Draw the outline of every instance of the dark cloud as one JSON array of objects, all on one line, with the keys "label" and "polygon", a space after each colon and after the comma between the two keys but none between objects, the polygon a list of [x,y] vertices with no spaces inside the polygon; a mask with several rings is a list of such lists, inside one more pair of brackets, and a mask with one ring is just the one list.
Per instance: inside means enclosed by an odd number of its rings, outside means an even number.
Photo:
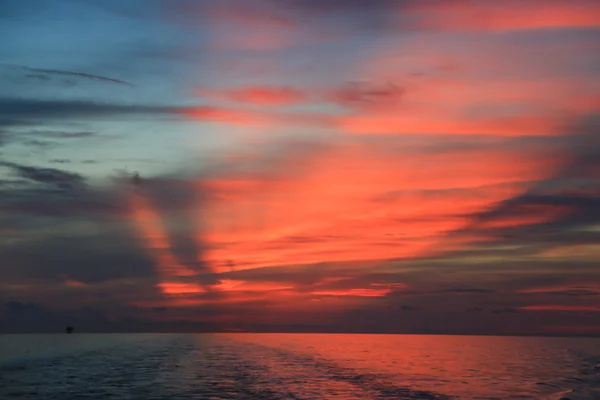
[{"label": "dark cloud", "polygon": [[205,249],[199,238],[203,229],[198,218],[190,218],[189,211],[202,208],[203,197],[202,192],[198,185],[187,180],[166,178],[146,178],[137,173],[123,175],[119,178],[122,183],[129,186],[139,196],[143,196],[156,209],[159,214],[165,218],[165,226],[171,227],[168,233],[171,245],[171,250],[181,264],[188,267],[199,274],[199,278],[203,284],[213,284],[218,282],[211,274],[207,274],[211,271],[203,260],[203,256]]},{"label": "dark cloud", "polygon": [[[600,191],[578,194],[548,194],[542,195],[526,194],[502,203],[499,207],[476,217],[475,231],[497,237],[499,242],[508,243],[519,243],[531,246],[553,247],[559,245],[597,243],[600,238],[599,232],[587,231],[582,229],[600,222]],[[542,219],[538,222],[512,226],[493,228],[477,228],[477,225],[490,221],[497,221],[501,222],[506,219],[519,218],[525,218],[539,212],[546,216],[547,220]],[[547,211],[549,207],[562,207],[556,210],[556,214],[552,215]]]},{"label": "dark cloud", "polygon": [[139,115],[144,114],[148,115],[157,114],[173,113],[177,112],[177,108],[172,107],[129,105],[105,104],[86,101],[60,100],[21,99],[13,98],[0,98],[0,119],[14,117],[22,119],[48,119],[78,117],[86,117],[84,118],[96,117],[126,115]]},{"label": "dark cloud", "polygon": [[[0,227],[10,230],[12,240],[0,244],[3,265],[9,265],[11,269],[5,268],[0,272],[4,282],[17,281],[35,281],[54,282],[57,276],[67,276],[79,282],[90,283],[137,277],[151,279],[146,285],[151,288],[156,275],[155,262],[138,239],[128,215],[128,207],[123,189],[119,187],[94,188],[87,185],[79,174],[52,169],[35,169],[11,165],[24,179],[17,184],[0,185]],[[123,288],[116,294],[123,294]],[[39,232],[49,232],[40,236]],[[68,185],[73,189],[65,190]],[[45,183],[40,188],[39,183]],[[53,301],[50,295],[48,301]]]},{"label": "dark cloud", "polygon": [[[39,302],[33,302],[26,300],[7,299],[4,304],[0,304],[0,333],[42,332],[47,333],[63,333],[66,326],[73,326],[78,333],[117,332],[215,332],[224,329],[216,322],[195,322],[190,319],[189,311],[160,307],[145,309],[132,306],[123,305],[119,307],[115,305],[97,304],[93,306],[82,306],[76,307],[70,306],[51,307]],[[176,316],[182,319],[166,322],[158,322],[154,320],[156,315],[168,311],[171,316]],[[197,315],[204,318],[209,318],[215,316],[212,309],[201,308],[193,311]],[[243,312],[242,308],[235,309],[231,306],[227,313],[234,314]]]},{"label": "dark cloud", "polygon": [[96,132],[86,131],[76,131],[72,132],[66,131],[46,131],[32,130],[23,134],[28,135],[56,139],[73,139],[88,138],[96,136],[97,134]]},{"label": "dark cloud", "polygon": [[29,180],[19,179],[0,179],[0,188],[5,189],[14,189],[19,187],[23,187],[29,184]]},{"label": "dark cloud", "polygon": [[0,108],[0,147],[1,147],[13,141],[15,135],[13,129],[20,127],[31,125],[31,123],[24,120],[14,119],[10,116],[2,117],[2,112]]},{"label": "dark cloud", "polygon": [[[0,144],[19,143],[27,146],[45,150],[61,146],[63,140],[86,139],[98,136],[97,132],[85,131],[40,130],[36,129],[26,130],[16,127],[2,129],[2,124],[0,121]],[[29,125],[35,125],[33,123]]]},{"label": "dark cloud", "polygon": [[412,306],[404,305],[402,305],[400,308],[401,310],[406,311],[416,311],[420,309]]},{"label": "dark cloud", "polygon": [[85,185],[85,179],[82,175],[75,173],[52,168],[44,168],[27,166],[9,162],[0,162],[0,166],[8,167],[20,176],[26,179],[44,184],[53,186],[60,189],[74,189],[83,188]]},{"label": "dark cloud", "polygon": [[39,217],[63,217],[69,219],[75,219],[94,220],[99,218],[116,217],[121,216],[125,213],[117,192],[110,190],[98,190],[90,187],[85,177],[79,173],[53,168],[27,166],[11,162],[0,162],[0,168],[5,167],[20,179],[5,179],[0,186],[0,224],[9,225],[16,229],[21,225],[27,225]]},{"label": "dark cloud", "polygon": [[36,304],[28,303],[24,303],[16,301],[10,301],[5,304],[6,314],[20,317],[30,315],[34,316],[38,316],[47,312],[46,308],[40,305]]},{"label": "dark cloud", "polygon": [[[219,121],[236,120],[240,114],[237,110],[207,106],[183,107],[152,105],[118,104],[99,103],[90,101],[25,99],[0,97],[0,119],[13,117],[22,120],[27,120],[38,124],[73,119],[101,119],[109,117],[114,118],[120,117],[124,118],[145,117],[156,119],[162,116],[176,116],[191,115],[194,120]],[[91,133],[78,133],[70,138],[90,136]],[[57,138],[69,137],[70,133],[56,134]]]},{"label": "dark cloud", "polygon": [[491,312],[497,314],[509,313],[511,314],[518,313],[518,311],[516,308],[506,307],[505,308],[497,309],[492,309]]},{"label": "dark cloud", "polygon": [[47,81],[51,79],[50,77],[46,75],[36,74],[26,74],[25,77],[42,81]]},{"label": "dark cloud", "polygon": [[573,288],[574,289],[559,290],[555,290],[541,291],[534,292],[535,294],[546,295],[565,296],[572,297],[587,297],[600,296],[600,290],[581,289]]},{"label": "dark cloud", "polygon": [[[460,232],[491,237],[495,238],[497,244],[512,245],[519,245],[524,253],[535,254],[562,245],[596,243],[600,240],[600,233],[592,229],[585,229],[600,224],[600,122],[595,114],[567,123],[565,133],[571,134],[555,144],[560,144],[560,156],[561,164],[554,174],[534,184],[524,193],[500,203],[495,207],[472,216],[472,224]],[[503,225],[504,220],[518,222]]]},{"label": "dark cloud", "polygon": [[9,68],[16,69],[28,72],[25,76],[31,78],[45,80],[49,79],[52,76],[68,76],[95,80],[110,83],[123,85],[132,87],[136,87],[134,84],[121,80],[103,76],[80,72],[60,70],[50,69],[36,68],[20,65],[9,65],[5,64],[1,66]]},{"label": "dark cloud", "polygon": [[147,284],[152,285],[156,274],[153,261],[138,244],[136,240],[127,232],[115,232],[116,227],[94,234],[78,235],[61,232],[60,227],[66,228],[69,224],[64,220],[57,227],[56,237],[42,238],[23,238],[17,243],[10,245],[3,245],[1,249],[5,265],[11,265],[11,269],[2,269],[3,282],[18,282],[26,280],[30,282],[38,282],[46,284],[56,283],[58,276],[67,276],[77,281],[89,284],[114,281],[119,279],[146,278],[150,280]]},{"label": "dark cloud", "polygon": [[476,307],[471,307],[466,309],[467,312],[483,312],[484,310],[482,308]]},{"label": "dark cloud", "polygon": [[10,116],[6,116],[8,117],[4,117],[0,118],[0,128],[28,126],[33,124],[29,121],[18,119],[11,118]]},{"label": "dark cloud", "polygon": [[35,148],[42,151],[51,149],[56,148],[60,146],[60,144],[55,142],[39,140],[32,139],[30,140],[24,140],[21,142],[22,144],[32,148]]},{"label": "dark cloud", "polygon": [[373,109],[390,108],[399,106],[403,98],[405,93],[404,89],[394,84],[378,85],[362,82],[352,82],[343,87],[333,91],[327,96],[327,99],[344,107],[364,109]]},{"label": "dark cloud", "polygon": [[115,330],[115,326],[119,326],[122,331],[125,324],[109,320],[102,312],[88,307],[83,307],[75,309],[59,309],[49,308],[41,304],[14,300],[10,300],[4,304],[4,307],[0,307],[0,332],[5,333],[36,332],[64,332],[65,326],[74,326],[76,332],[103,332]]},{"label": "dark cloud", "polygon": [[444,289],[437,292],[442,293],[447,293],[468,294],[484,294],[495,293],[496,291],[491,289],[471,288],[454,288],[452,289]]},{"label": "dark cloud", "polygon": [[4,197],[0,202],[0,211],[25,218],[36,217],[65,217],[91,219],[95,219],[122,215],[123,210],[111,203],[90,197],[90,193],[78,193],[78,196],[65,196],[65,190],[31,189],[22,189],[18,190],[8,190],[0,191],[0,195]]}]

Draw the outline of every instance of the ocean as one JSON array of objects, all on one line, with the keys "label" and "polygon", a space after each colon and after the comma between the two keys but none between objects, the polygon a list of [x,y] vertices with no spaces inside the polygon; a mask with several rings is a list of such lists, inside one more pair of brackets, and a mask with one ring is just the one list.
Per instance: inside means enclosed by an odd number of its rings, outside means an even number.
[{"label": "ocean", "polygon": [[600,339],[470,336],[308,334],[58,334],[0,335],[0,399],[145,399],[295,399],[573,399],[600,399]]}]

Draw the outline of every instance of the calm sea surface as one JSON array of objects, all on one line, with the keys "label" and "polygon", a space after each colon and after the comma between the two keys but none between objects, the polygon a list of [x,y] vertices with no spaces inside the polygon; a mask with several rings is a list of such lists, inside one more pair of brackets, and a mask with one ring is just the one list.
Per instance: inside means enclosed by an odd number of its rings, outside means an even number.
[{"label": "calm sea surface", "polygon": [[248,334],[60,334],[56,335],[0,335],[0,399],[266,399],[600,399],[600,339],[392,335]]}]

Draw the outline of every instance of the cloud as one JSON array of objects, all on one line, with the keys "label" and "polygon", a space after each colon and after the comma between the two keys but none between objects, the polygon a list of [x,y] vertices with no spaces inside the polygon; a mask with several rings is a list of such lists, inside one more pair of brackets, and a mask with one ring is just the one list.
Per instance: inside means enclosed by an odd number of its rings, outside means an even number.
[{"label": "cloud", "polygon": [[493,2],[475,2],[463,0],[433,0],[435,1],[407,3],[403,11],[411,16],[417,18],[413,26],[417,28],[467,31],[471,30],[482,31],[503,31],[533,29],[543,29],[577,27],[597,27],[600,16],[600,9],[595,2],[588,0],[577,0],[565,3],[559,0],[546,1],[542,5],[539,1],[524,0],[511,0],[501,4]]},{"label": "cloud", "polygon": [[275,106],[283,106],[306,102],[306,94],[299,90],[288,87],[262,86],[251,86],[236,89],[226,90],[219,90],[200,88],[195,90],[195,95],[213,97],[218,99],[221,98],[234,102],[247,103],[252,105]]},{"label": "cloud", "polygon": [[[598,26],[598,5],[592,0],[577,0],[566,3],[559,0],[544,1],[543,7],[538,0],[513,0],[499,4],[492,2],[474,2],[467,0],[434,0],[422,2],[391,0],[382,0],[374,2],[366,2],[358,0],[334,0],[325,2],[297,0],[288,0],[281,2],[269,1],[253,3],[257,5],[268,4],[269,15],[283,15],[287,17],[286,26],[308,26],[322,33],[329,33],[355,35],[371,32],[381,33],[392,30],[403,32],[452,31],[506,31]],[[238,12],[253,21],[265,20],[264,16],[253,18],[251,13]]]},{"label": "cloud", "polygon": [[112,218],[122,215],[123,209],[119,203],[117,194],[110,190],[91,187],[85,177],[79,173],[53,168],[28,166],[10,162],[1,162],[0,168],[5,167],[20,179],[6,180],[6,184],[0,184],[0,219],[4,225],[9,224],[22,229],[26,226],[39,218],[65,218],[65,220]]},{"label": "cloud", "polygon": [[[205,293],[210,295],[218,281],[214,275],[211,266],[205,260],[205,242],[202,236],[203,228],[200,217],[204,194],[201,186],[192,184],[185,180],[169,178],[144,178],[137,174],[122,177],[121,182],[125,184],[123,194],[130,225],[144,252],[153,259],[159,281],[157,287],[167,299],[173,294],[192,293],[198,294]],[[194,209],[197,214],[189,212]]]},{"label": "cloud", "polygon": [[5,118],[0,116],[0,147],[9,143],[13,141],[15,135],[13,129],[22,127],[32,125],[31,122],[26,121],[21,119],[15,119],[9,116],[5,117]]},{"label": "cloud", "polygon": [[284,158],[273,158],[273,164],[268,162],[260,155],[254,160],[245,160],[243,169],[201,181],[208,196],[204,202],[208,261],[218,269],[229,260],[238,268],[247,268],[302,263],[420,257],[431,251],[444,251],[445,235],[468,223],[471,216],[521,192],[533,181],[544,177],[548,160],[540,154],[540,161],[533,161],[531,152],[523,151],[522,158],[514,152],[499,150],[484,152],[476,148],[447,153],[429,152],[423,149],[392,147],[388,141],[338,144],[306,154],[292,152]]},{"label": "cloud", "polygon": [[64,188],[54,189],[44,189],[22,188],[17,190],[13,189],[0,191],[3,197],[2,201],[0,201],[0,208],[3,212],[24,218],[42,217],[69,218],[67,217],[92,219],[92,220],[104,217],[118,215],[123,212],[118,206],[104,199],[97,199],[91,198],[89,193],[85,194],[78,190],[75,196],[70,190]]},{"label": "cloud", "polygon": [[56,139],[77,139],[88,138],[96,136],[97,134],[96,132],[88,131],[47,131],[33,130],[24,134],[35,136]]},{"label": "cloud", "polygon": [[[147,118],[172,115],[173,116],[184,116],[189,120],[205,121],[246,125],[251,124],[259,124],[277,119],[264,114],[256,112],[209,106],[181,107],[169,106],[134,105],[99,103],[88,101],[62,100],[46,100],[30,99],[0,98],[0,118],[14,117],[27,120],[52,120],[57,121],[65,119],[97,119],[121,117],[143,117]],[[55,132],[54,136],[65,138],[85,137],[88,133],[80,132],[68,133],[61,134]]]},{"label": "cloud", "polygon": [[[537,252],[537,257],[548,260],[569,256],[569,252],[577,252],[575,248],[568,248],[575,243],[581,246],[593,243],[598,240],[598,233],[590,228],[600,224],[600,215],[597,211],[600,203],[600,172],[596,155],[597,133],[585,133],[575,134],[564,141],[564,153],[561,161],[547,177],[538,181],[523,193],[498,203],[496,206],[482,212],[473,214],[473,221],[465,230],[492,237],[503,243],[525,243]],[[592,252],[588,255],[588,259],[594,259]],[[575,253],[570,259],[575,260]]]},{"label": "cloud", "polygon": [[515,308],[510,307],[506,307],[504,308],[491,310],[492,313],[499,314],[509,313],[512,314],[516,313],[519,311]]},{"label": "cloud", "polygon": [[471,307],[466,309],[467,312],[483,312],[483,309],[478,307]]},{"label": "cloud", "polygon": [[43,306],[36,304],[27,303],[23,303],[16,301],[11,301],[5,304],[6,310],[9,315],[21,316],[30,315],[37,315],[46,313],[47,311]]},{"label": "cloud", "polygon": [[121,80],[87,73],[52,69],[33,68],[28,66],[4,64],[2,66],[14,69],[22,70],[34,74],[27,74],[26,77],[38,79],[47,79],[51,76],[66,76],[75,77],[94,80],[127,86],[131,87],[135,87],[134,84]]},{"label": "cloud", "polygon": [[0,117],[9,117],[38,119],[51,118],[88,117],[96,117],[120,115],[151,114],[160,114],[176,112],[177,108],[169,107],[130,105],[107,104],[84,101],[60,100],[19,99],[15,98],[0,98]]},{"label": "cloud", "polygon": [[402,116],[380,115],[357,115],[340,119],[338,127],[343,131],[356,134],[369,134],[373,135],[390,134],[394,135],[405,134],[424,134],[439,135],[443,134],[521,136],[547,136],[559,133],[561,127],[558,123],[543,117],[525,117],[521,116],[511,117],[491,118],[480,120],[458,120],[453,118],[433,117],[429,120],[424,120],[420,117],[409,115]]},{"label": "cloud", "polygon": [[[384,262],[410,261],[418,266],[436,262],[435,254],[449,256],[456,250],[448,241],[448,234],[505,201],[523,196],[537,181],[556,177],[543,168],[546,164],[531,163],[531,146],[519,141],[494,146],[499,162],[495,165],[490,161],[495,158],[477,146],[461,146],[459,142],[450,142],[452,151],[439,144],[408,148],[384,140],[308,145],[303,150],[292,144],[240,154],[241,163],[215,165],[200,172],[188,170],[164,177],[142,177],[124,193],[114,212],[106,215],[125,219],[136,231],[128,243],[134,248],[148,279],[142,287],[153,294],[133,293],[124,301],[143,308],[162,307],[180,307],[189,309],[188,319],[197,307],[212,307],[214,311],[228,304],[246,304],[252,311],[256,301],[268,310],[284,303],[298,312],[305,310],[304,302],[312,297],[327,299],[316,303],[331,307],[331,316],[360,302],[386,303],[398,310],[408,298],[412,307],[433,312],[445,307],[464,314],[466,293],[481,295],[498,302],[497,307],[505,302],[500,284],[471,282],[447,282],[444,289],[413,286],[401,276],[366,274],[372,268],[383,268]],[[85,285],[72,290],[93,290],[92,278],[69,268],[53,270]],[[506,162],[515,147],[523,152],[523,165],[513,170],[519,161]],[[502,179],[490,186],[481,183],[498,171]],[[82,216],[103,215],[90,212],[78,214],[75,206],[69,215],[78,221]],[[306,264],[301,273],[284,275],[281,271],[292,271],[296,264]],[[99,261],[115,263],[126,258],[122,253]],[[331,264],[337,261],[347,269],[339,275]],[[546,171],[541,175],[525,175],[533,167]],[[334,217],[358,214],[354,210],[362,210],[360,219]],[[473,180],[473,172],[482,173],[482,181]],[[37,260],[19,258],[24,266]],[[401,174],[412,164],[411,176]],[[268,266],[280,267],[279,272],[268,271]],[[383,325],[385,311],[377,315]],[[118,279],[115,271],[111,271],[111,280]],[[309,273],[316,266],[322,273]],[[380,261],[362,261],[374,256]],[[90,200],[92,191],[81,199]]]},{"label": "cloud", "polygon": [[[45,238],[33,233],[28,237],[14,237],[12,242],[2,244],[3,261],[13,267],[11,271],[3,270],[2,292],[18,294],[23,290],[18,288],[25,282],[33,290],[29,295],[39,297],[50,303],[58,301],[65,291],[56,290],[55,285],[64,285],[64,280],[60,276],[68,276],[71,280],[81,282],[89,285],[87,293],[97,290],[100,284],[130,280],[137,283],[139,287],[125,285],[117,289],[121,294],[128,293],[135,295],[151,289],[155,280],[155,273],[152,260],[140,251],[128,232],[119,232],[113,227],[99,233],[89,233],[79,236],[74,233],[65,233],[60,230],[78,225],[82,220],[72,216],[70,221],[63,220],[57,222],[53,237]],[[26,228],[32,231],[44,229],[50,230],[32,222]],[[89,301],[94,299],[86,299],[82,297],[82,301]]]},{"label": "cloud", "polygon": [[391,293],[395,290],[401,289],[404,285],[386,284],[381,284],[377,285],[371,285],[371,287],[363,288],[354,288],[343,290],[326,290],[318,289],[311,292],[312,295],[320,297],[321,296],[343,297],[347,296],[356,297],[382,297],[386,296]]},{"label": "cloud", "polygon": [[379,32],[389,27],[395,12],[402,8],[404,1],[383,0],[367,3],[357,0],[335,0],[323,2],[317,1],[289,0],[278,2],[269,0],[265,1],[272,7],[276,6],[293,16],[297,24],[304,27],[309,26],[323,34],[328,34],[337,36],[344,34],[348,35],[371,31]]},{"label": "cloud", "polygon": [[[114,308],[103,311],[88,306],[78,307],[48,307],[39,303],[15,300],[9,300],[0,309],[0,329],[2,333],[38,332],[43,333],[63,333],[66,326],[73,326],[76,332],[122,332],[128,330],[138,330],[143,332],[150,330],[165,330],[161,323],[152,322],[148,319],[121,316],[116,318],[109,318],[104,312],[115,312]],[[190,324],[198,329],[201,324]],[[134,309],[127,310],[132,313]]]},{"label": "cloud", "polygon": [[[2,163],[2,169],[14,175],[0,181],[0,253],[11,268],[2,270],[1,300],[38,304],[51,313],[75,319],[77,314],[62,310],[75,304],[94,305],[113,322],[128,319],[136,328],[546,334],[546,322],[576,330],[590,324],[592,312],[551,312],[546,306],[597,307],[593,284],[599,255],[597,94],[590,83],[595,73],[595,32],[560,27],[587,26],[589,20],[576,15],[579,2],[562,5],[549,1],[549,12],[532,3],[512,7],[470,2],[304,1],[153,2],[141,14],[161,10],[168,20],[201,27],[209,59],[226,60],[239,74],[224,88],[219,80],[199,77],[216,86],[199,93],[215,104],[0,98],[0,141],[6,144],[16,139],[37,146],[62,146],[56,153],[43,155],[51,164],[29,165],[26,158]],[[232,124],[270,135],[246,136],[240,141],[221,126],[208,131],[212,154],[196,155],[196,137],[176,132],[177,147],[185,135],[186,149],[201,162],[169,159],[170,145],[136,147],[137,157],[99,158],[111,145],[84,155],[99,164],[86,166],[95,176],[112,163],[148,162],[147,171],[96,187],[95,181],[70,168],[78,164],[66,151],[104,127],[74,125],[73,122],[182,119],[189,122]],[[37,82],[54,78],[91,79],[119,85],[112,77],[89,76],[78,71],[16,69]],[[270,73],[261,75],[246,66],[265,63]],[[231,145],[228,151],[213,151],[212,143]],[[128,141],[144,139],[145,132],[128,134]],[[192,87],[156,79],[169,87]],[[191,65],[195,77],[206,65]]]},{"label": "cloud", "polygon": [[496,291],[491,289],[473,288],[455,288],[453,289],[445,289],[438,291],[441,293],[446,293],[467,294],[484,294],[495,293]]},{"label": "cloud", "polygon": [[[592,193],[581,195],[574,194],[570,195],[557,194],[539,195],[525,194],[504,202],[495,209],[475,217],[475,229],[508,241],[515,241],[524,240],[530,243],[539,243],[554,247],[561,243],[565,244],[575,241],[582,243],[590,243],[597,239],[598,235],[592,232],[587,233],[581,230],[586,226],[597,224],[600,220],[600,216],[596,211],[600,202],[599,194]],[[514,217],[525,212],[532,214],[546,211],[550,211],[545,218],[535,219],[526,219],[520,224],[505,224],[504,221],[515,221]],[[499,221],[493,225],[484,221]],[[547,257],[551,258],[551,253],[547,253]],[[548,209],[549,205],[554,207]]]},{"label": "cloud", "polygon": [[79,174],[51,168],[43,168],[27,166],[9,162],[0,162],[0,166],[8,167],[18,174],[20,176],[27,179],[61,189],[70,190],[83,188],[85,185],[85,178]]},{"label": "cloud", "polygon": [[535,294],[544,296],[548,295],[553,296],[582,297],[589,297],[600,296],[600,286],[594,288],[590,285],[573,285],[575,286],[553,287],[543,287],[529,288],[520,290],[521,293]]},{"label": "cloud", "polygon": [[576,312],[581,311],[600,312],[600,306],[578,305],[533,305],[529,306],[523,306],[519,308],[521,309],[529,311],[569,311]]},{"label": "cloud", "polygon": [[339,87],[317,89],[308,91],[286,86],[250,86],[228,89],[219,89],[197,88],[193,94],[200,96],[204,96],[215,99],[223,99],[234,102],[247,103],[251,105],[276,106],[281,106],[305,103],[320,103],[324,102],[334,104],[346,108],[357,109],[369,111],[398,107],[406,90],[394,84],[379,84],[364,82],[351,82]]},{"label": "cloud", "polygon": [[399,107],[403,98],[406,90],[394,84],[378,85],[361,82],[354,82],[346,85],[338,89],[333,90],[324,97],[330,101],[343,107],[354,108],[361,110],[388,109]]},{"label": "cloud", "polygon": [[412,306],[404,305],[402,305],[400,308],[401,310],[406,311],[416,311],[420,309]]}]

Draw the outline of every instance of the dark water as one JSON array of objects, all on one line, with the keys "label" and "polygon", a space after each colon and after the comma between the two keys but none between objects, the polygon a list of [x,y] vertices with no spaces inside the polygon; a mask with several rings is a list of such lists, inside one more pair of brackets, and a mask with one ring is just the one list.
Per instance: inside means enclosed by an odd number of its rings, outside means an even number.
[{"label": "dark water", "polygon": [[562,397],[573,399],[600,399],[600,339],[534,338],[456,336],[376,335],[224,334],[205,335],[169,334],[63,334],[59,335],[0,335],[0,399],[266,399],[558,399]]}]

